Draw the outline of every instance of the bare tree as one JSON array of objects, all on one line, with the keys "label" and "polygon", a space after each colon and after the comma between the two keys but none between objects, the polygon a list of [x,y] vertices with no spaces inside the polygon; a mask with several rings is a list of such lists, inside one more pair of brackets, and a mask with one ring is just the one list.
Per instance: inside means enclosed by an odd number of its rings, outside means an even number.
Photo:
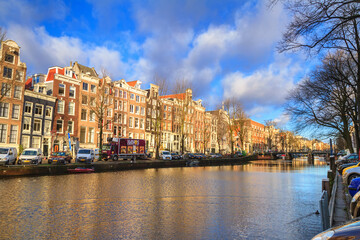
[{"label": "bare tree", "polygon": [[[301,49],[308,50],[309,53],[335,49],[345,51],[351,58],[354,63],[353,75],[355,76],[356,90],[353,97],[357,114],[354,124],[359,125],[360,121],[360,68],[360,38],[359,34],[360,20],[360,0],[330,0],[326,1],[322,0],[276,0],[272,3],[283,2],[293,15],[293,20],[288,27],[279,46],[279,51],[285,51]],[[360,148],[359,126],[356,126],[356,138],[357,148]]]},{"label": "bare tree", "polygon": [[113,112],[111,118],[107,112],[113,109],[114,94],[113,96],[113,84],[111,80],[106,71],[103,68],[102,72],[102,76],[97,87],[97,96],[96,100],[91,101],[89,105],[90,113],[91,117],[94,113],[95,117],[95,121],[97,122],[99,130],[99,154],[100,154],[99,158],[101,161],[102,155],[101,157],[103,146],[103,134],[104,130],[114,122],[114,118],[115,114]]},{"label": "bare tree", "polygon": [[273,145],[276,141],[276,130],[277,122],[273,120],[265,120],[265,130],[267,133],[267,145],[269,150],[271,150],[273,149]]},{"label": "bare tree", "polygon": [[215,111],[213,111],[213,117],[215,122],[216,130],[216,139],[218,146],[218,152],[221,153],[222,148],[223,150],[223,145],[226,140],[228,132],[228,119],[227,113],[223,110],[223,106],[222,105]]},{"label": "bare tree", "polygon": [[6,28],[4,28],[0,26],[0,45],[1,47],[1,43],[7,39],[7,33],[5,29]]},{"label": "bare tree", "polygon": [[158,86],[157,93],[157,97],[155,110],[154,108],[151,120],[151,131],[152,133],[155,137],[155,158],[159,158],[160,154],[160,150],[162,139],[163,132],[164,128],[164,107],[163,100],[160,99],[159,96],[162,96],[168,93],[168,84],[166,79],[158,76],[155,76],[154,80],[154,84]]},{"label": "bare tree", "polygon": [[227,113],[229,117],[227,127],[228,125],[228,132],[231,150],[231,154],[233,155],[234,153],[234,149],[235,139],[234,134],[236,133],[239,135],[241,143],[243,144],[245,138],[241,139],[241,138],[246,136],[245,135],[246,131],[246,127],[245,127],[247,119],[246,114],[245,114],[241,104],[236,98],[228,98],[223,102],[224,108],[224,109]]},{"label": "bare tree", "polygon": [[294,123],[296,124],[297,130],[302,131],[306,129],[313,128],[321,131],[328,136],[332,136],[338,132],[343,136],[351,152],[353,152],[351,141],[350,129],[351,123],[351,113],[354,109],[355,106],[350,103],[349,98],[354,98],[354,93],[350,90],[352,90],[345,81],[337,81],[337,77],[341,78],[341,75],[333,75],[337,73],[332,70],[332,64],[337,58],[325,58],[322,65],[312,72],[311,76],[302,82],[290,93],[286,109]]},{"label": "bare tree", "polygon": [[177,106],[175,106],[177,110],[175,114],[175,124],[178,129],[178,131],[180,138],[180,144],[181,152],[183,153],[187,150],[185,144],[188,137],[191,133],[191,127],[193,127],[191,121],[191,116],[194,112],[192,108],[192,95],[191,86],[190,82],[185,79],[178,79],[175,83],[173,92],[176,94],[180,94],[177,100]]}]

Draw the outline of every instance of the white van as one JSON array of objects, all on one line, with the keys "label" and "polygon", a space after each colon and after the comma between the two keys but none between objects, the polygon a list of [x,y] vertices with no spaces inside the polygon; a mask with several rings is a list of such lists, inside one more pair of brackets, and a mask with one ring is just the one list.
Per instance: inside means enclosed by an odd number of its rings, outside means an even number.
[{"label": "white van", "polygon": [[94,162],[95,157],[95,153],[93,149],[79,149],[77,153],[76,160],[76,162],[81,162],[88,163]]},{"label": "white van", "polygon": [[6,165],[15,164],[17,159],[17,149],[12,147],[4,147],[0,148],[0,163],[1,165],[6,164]]},{"label": "white van", "polygon": [[160,158],[164,160],[172,160],[172,157],[170,151],[162,151],[160,154]]},{"label": "white van", "polygon": [[29,149],[25,149],[20,156],[18,162],[18,164],[35,164],[37,165],[42,163],[43,156],[40,148],[27,148]]}]

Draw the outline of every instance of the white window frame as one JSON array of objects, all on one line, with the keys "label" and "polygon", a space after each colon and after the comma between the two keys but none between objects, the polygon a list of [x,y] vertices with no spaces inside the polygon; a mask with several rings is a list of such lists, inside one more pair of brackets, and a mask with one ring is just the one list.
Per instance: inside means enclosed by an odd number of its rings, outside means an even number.
[{"label": "white window frame", "polygon": [[[77,98],[76,97],[76,90],[75,86],[69,86],[69,98]],[[70,94],[72,90],[73,88],[74,96],[72,97],[70,95]]]},{"label": "white window frame", "polygon": [[[24,117],[24,121],[22,123],[22,128],[23,130],[21,131],[26,132],[30,132],[32,124],[32,120],[31,122],[32,119],[29,117]],[[28,120],[28,123],[29,129],[26,129],[24,128],[25,124],[25,120]]]},{"label": "white window frame", "polygon": [[[65,96],[66,92],[66,85],[62,83],[59,83],[58,95],[61,96]],[[64,89],[64,93],[62,94],[60,94],[60,85],[61,85],[65,86],[63,87]]]},{"label": "white window frame", "polygon": [[[57,109],[57,113],[62,114],[64,114],[65,108],[65,101],[63,100],[58,100]],[[62,110],[60,113],[59,108],[61,102],[62,106]]]},{"label": "white window frame", "polygon": [[[60,119],[57,119],[56,122],[56,133],[63,133],[64,131],[64,120]],[[62,127],[61,126],[62,131],[60,131],[62,132],[58,131],[57,127],[58,129],[58,121],[61,121]]]}]

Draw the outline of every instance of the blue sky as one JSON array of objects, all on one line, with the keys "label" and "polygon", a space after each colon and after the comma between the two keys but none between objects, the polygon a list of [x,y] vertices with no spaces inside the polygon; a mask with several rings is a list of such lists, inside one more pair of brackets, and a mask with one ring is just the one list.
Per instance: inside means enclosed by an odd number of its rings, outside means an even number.
[{"label": "blue sky", "polygon": [[276,50],[276,45],[287,25],[291,19],[281,4],[269,8],[267,0],[231,0],[227,1],[209,0],[138,0],[134,1],[108,0],[68,1],[56,0],[52,1],[0,0],[0,25],[6,29],[8,38],[16,41],[21,47],[21,57],[28,67],[28,75],[35,73],[46,73],[48,66],[68,66],[72,60],[94,68],[99,72],[104,67],[113,79],[142,80],[144,90],[156,76],[168,79],[170,85],[178,79],[186,79],[192,82],[196,98],[201,98],[209,110],[214,109],[224,97],[237,97],[243,104],[248,115],[254,120],[262,123],[266,120],[273,119],[286,123],[287,117],[281,113],[287,92],[309,71],[308,60],[300,53],[279,54]]}]

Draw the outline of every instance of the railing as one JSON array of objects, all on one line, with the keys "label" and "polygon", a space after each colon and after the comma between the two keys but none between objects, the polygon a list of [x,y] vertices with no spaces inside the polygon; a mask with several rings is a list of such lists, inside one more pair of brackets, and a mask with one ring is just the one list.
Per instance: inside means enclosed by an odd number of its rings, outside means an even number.
[{"label": "railing", "polygon": [[330,228],[330,218],[329,216],[328,195],[327,191],[324,190],[322,193],[321,198],[319,202],[320,207],[321,221],[322,225],[322,229],[325,230],[329,228]]}]

